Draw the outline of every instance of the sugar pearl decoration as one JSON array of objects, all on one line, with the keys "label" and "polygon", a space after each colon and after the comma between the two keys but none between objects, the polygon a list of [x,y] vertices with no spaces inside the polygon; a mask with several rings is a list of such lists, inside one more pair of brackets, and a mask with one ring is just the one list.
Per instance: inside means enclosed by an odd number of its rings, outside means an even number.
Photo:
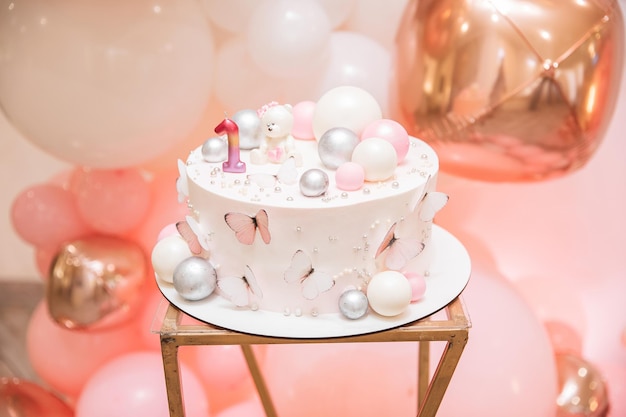
[{"label": "sugar pearl decoration", "polygon": [[329,184],[329,179],[327,174],[323,171],[319,169],[309,169],[302,174],[300,178],[299,184],[302,194],[308,197],[317,197],[323,195],[327,191]]},{"label": "sugar pearl decoration", "polygon": [[232,116],[232,120],[237,124],[239,136],[239,145],[240,149],[248,150],[259,147],[261,142],[262,136],[260,126],[261,126],[261,122],[256,110],[249,109],[245,109],[237,112]]},{"label": "sugar pearl decoration", "polygon": [[383,271],[374,275],[368,285],[367,290],[367,297],[371,308],[377,313],[383,316],[396,316],[405,311],[411,301],[412,295],[412,289],[410,284],[406,277],[401,273],[396,271]]},{"label": "sugar pearl decoration", "polygon": [[356,147],[352,155],[352,162],[359,164],[363,167],[366,181],[383,181],[388,179],[394,175],[398,162],[396,151],[392,144],[383,139],[373,137],[362,140]]},{"label": "sugar pearl decoration", "polygon": [[208,260],[196,256],[192,256],[182,261],[175,269],[173,275],[173,281],[174,287],[180,296],[189,301],[195,301],[203,299],[212,294],[216,287],[217,275],[215,270]]},{"label": "sugar pearl decoration", "polygon": [[151,259],[154,271],[156,276],[163,281],[172,283],[174,271],[178,264],[187,258],[193,255],[190,250],[186,241],[177,234],[163,237],[156,243],[151,254]]},{"label": "sugar pearl decoration", "polygon": [[339,310],[346,318],[354,320],[363,317],[367,311],[368,307],[368,303],[367,296],[362,292],[356,289],[349,289],[344,291],[339,298]]},{"label": "sugar pearl decoration", "polygon": [[202,146],[201,151],[203,159],[208,162],[221,162],[226,160],[227,156],[227,149],[228,147],[226,138],[222,136],[216,136],[210,138],[206,140]]},{"label": "sugar pearl decoration", "polygon": [[336,169],[344,163],[351,160],[352,154],[359,141],[358,136],[350,129],[342,127],[336,127],[328,130],[321,136],[318,142],[318,151],[320,159],[325,166],[330,169]]}]

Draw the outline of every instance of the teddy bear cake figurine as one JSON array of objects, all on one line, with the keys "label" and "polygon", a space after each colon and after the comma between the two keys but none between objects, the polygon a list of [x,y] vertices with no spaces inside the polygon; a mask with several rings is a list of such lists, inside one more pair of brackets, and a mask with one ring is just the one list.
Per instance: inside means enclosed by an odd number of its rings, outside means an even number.
[{"label": "teddy bear cake figurine", "polygon": [[257,111],[261,120],[261,129],[264,136],[258,149],[253,149],[250,154],[250,163],[260,165],[271,163],[282,163],[290,157],[293,157],[297,166],[302,166],[302,156],[295,150],[294,139],[291,133],[294,121],[291,106],[286,104],[282,105],[275,102],[272,102],[265,105]]}]

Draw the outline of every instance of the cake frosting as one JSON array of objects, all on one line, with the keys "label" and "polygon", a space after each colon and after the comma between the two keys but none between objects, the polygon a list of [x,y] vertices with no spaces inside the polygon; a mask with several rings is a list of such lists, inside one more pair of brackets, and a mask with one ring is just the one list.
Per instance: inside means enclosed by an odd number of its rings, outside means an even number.
[{"label": "cake frosting", "polygon": [[[232,138],[216,137],[191,151],[186,161],[179,161],[180,178],[177,183],[180,199],[187,201],[190,211],[186,219],[178,224],[179,238],[186,239],[193,256],[207,261],[209,273],[203,275],[203,292],[199,298],[224,297],[232,302],[232,309],[265,310],[291,316],[330,314],[341,314],[350,318],[358,318],[365,314],[395,315],[402,311],[404,301],[397,301],[395,295],[382,294],[383,303],[400,303],[399,309],[367,305],[367,300],[380,299],[381,294],[367,295],[369,283],[378,276],[400,274],[410,277],[427,275],[434,248],[430,244],[434,214],[447,202],[447,196],[435,191],[439,160],[432,148],[420,139],[407,137],[405,151],[393,158],[393,167],[381,159],[384,152],[375,146],[360,159],[336,144],[348,143],[344,139],[321,150],[321,137],[300,139],[289,136],[289,148],[280,149],[266,158],[259,158],[260,149],[266,156],[269,151],[261,145],[248,149],[238,148],[234,155]],[[173,283],[177,274],[182,277],[185,271],[165,272],[156,246],[152,260],[159,278]],[[238,168],[230,170],[225,158],[238,158]],[[198,282],[195,287],[186,281],[188,292],[197,294]],[[356,166],[356,174],[343,174]],[[356,147],[367,139],[359,137]],[[370,165],[359,171],[359,164]]]}]

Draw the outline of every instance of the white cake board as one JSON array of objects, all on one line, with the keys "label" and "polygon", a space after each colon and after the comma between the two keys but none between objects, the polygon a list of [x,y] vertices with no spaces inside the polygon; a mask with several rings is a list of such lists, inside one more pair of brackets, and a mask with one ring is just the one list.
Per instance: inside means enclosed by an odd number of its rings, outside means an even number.
[{"label": "white cake board", "polygon": [[469,280],[471,269],[471,263],[468,253],[460,241],[450,233],[437,225],[433,225],[431,243],[435,248],[427,282],[426,293],[422,299],[410,305],[402,314],[394,317],[384,317],[377,314],[370,309],[364,317],[354,320],[343,317],[340,313],[328,314],[321,314],[315,317],[305,315],[299,316],[282,314],[278,312],[258,311],[235,307],[232,303],[222,297],[214,295],[199,301],[187,301],[178,294],[172,284],[156,279],[159,289],[168,301],[190,316],[201,321],[230,330],[256,335],[292,338],[323,338],[349,336],[371,333],[391,329],[426,317],[442,309],[462,292]]}]

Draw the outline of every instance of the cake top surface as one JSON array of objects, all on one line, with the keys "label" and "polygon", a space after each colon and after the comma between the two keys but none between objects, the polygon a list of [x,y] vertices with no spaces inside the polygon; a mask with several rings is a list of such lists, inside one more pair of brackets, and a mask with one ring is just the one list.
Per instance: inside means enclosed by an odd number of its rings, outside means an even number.
[{"label": "cake top surface", "polygon": [[[240,173],[224,172],[221,162],[208,162],[203,158],[202,147],[193,150],[187,160],[184,175],[199,187],[211,193],[233,200],[248,203],[256,203],[260,206],[271,207],[312,208],[341,207],[384,198],[402,193],[420,189],[430,177],[436,174],[438,169],[438,159],[432,148],[420,140],[411,138],[408,153],[402,162],[398,164],[392,176],[382,181],[366,182],[359,189],[351,191],[338,188],[335,179],[336,171],[325,166],[318,155],[318,144],[316,140],[295,140],[295,147],[302,157],[302,166],[297,166],[289,159],[279,164],[272,163],[260,164],[250,163],[250,151],[241,151],[240,157],[246,166],[245,172]],[[328,187],[322,196],[312,197],[302,194],[298,180],[310,169],[319,169],[328,176]]]}]

